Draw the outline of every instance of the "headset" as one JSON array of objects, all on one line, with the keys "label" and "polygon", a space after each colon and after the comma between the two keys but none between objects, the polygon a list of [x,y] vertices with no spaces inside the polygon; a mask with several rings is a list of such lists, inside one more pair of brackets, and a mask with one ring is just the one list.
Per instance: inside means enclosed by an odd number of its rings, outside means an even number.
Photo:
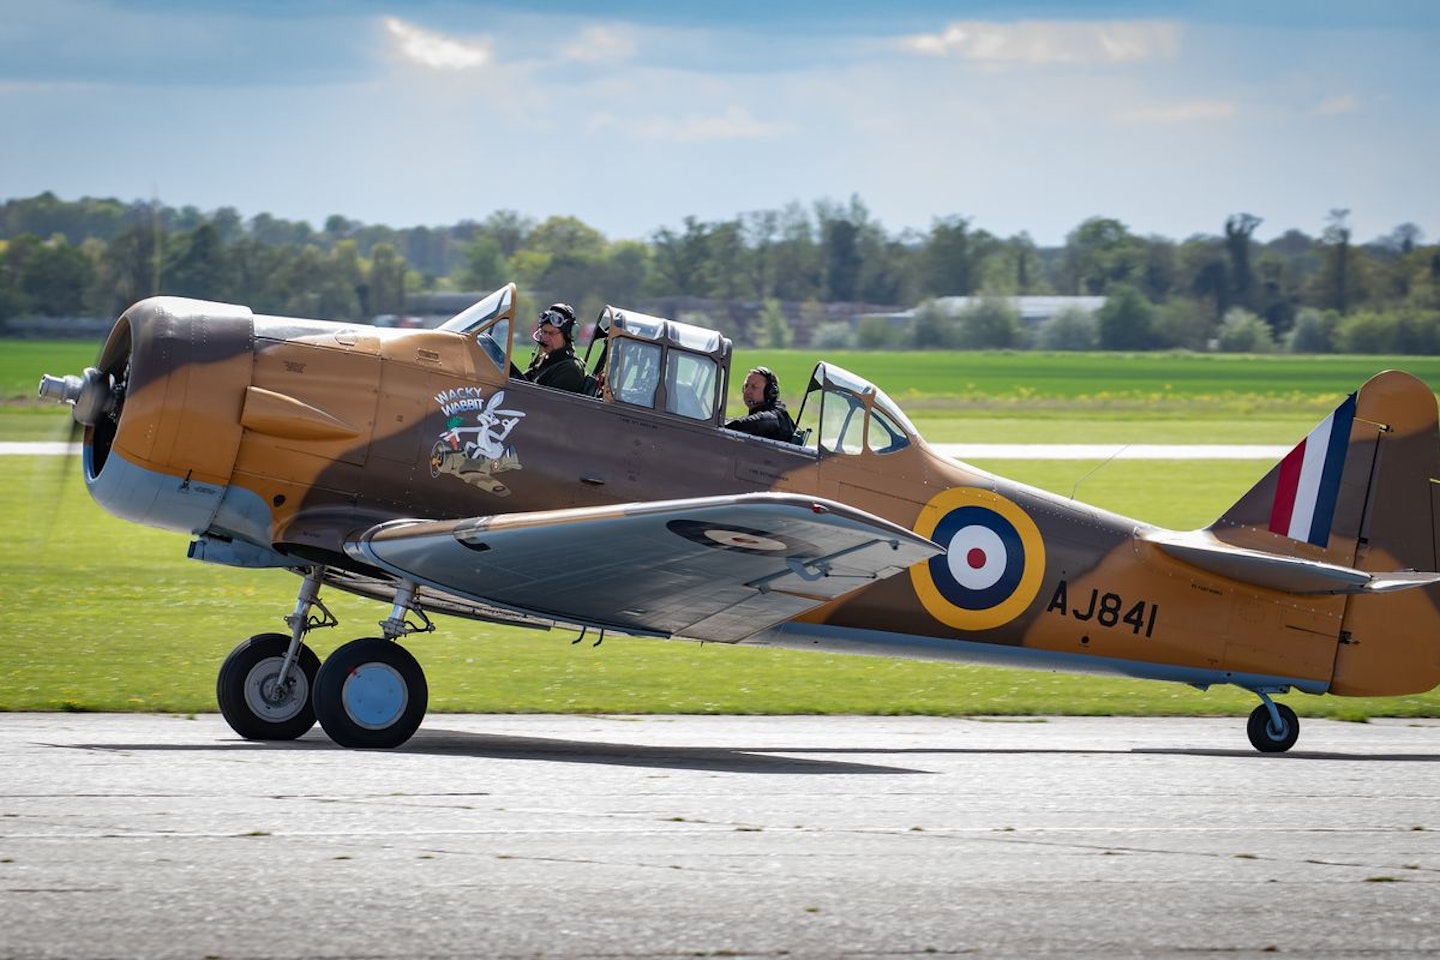
[{"label": "headset", "polygon": [[766,402],[773,403],[779,400],[780,392],[777,376],[768,367],[760,366],[748,371],[762,376],[765,380],[764,398]]}]

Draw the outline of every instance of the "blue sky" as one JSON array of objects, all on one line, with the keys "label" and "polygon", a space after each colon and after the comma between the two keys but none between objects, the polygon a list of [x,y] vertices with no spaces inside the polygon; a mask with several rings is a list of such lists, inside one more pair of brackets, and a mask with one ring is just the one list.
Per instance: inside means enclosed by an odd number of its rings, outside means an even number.
[{"label": "blue sky", "polygon": [[1348,209],[1356,238],[1366,241],[1413,221],[1434,241],[1440,226],[1440,4],[1425,2],[1201,2],[800,2],[740,0],[705,5],[617,0],[531,2],[276,0],[236,3],[164,0],[0,0],[0,198],[110,196],[323,222],[330,213],[397,227],[448,224],[508,208],[536,218],[573,214],[612,238],[641,237],[692,214],[703,220],[857,195],[891,234],[957,214],[1002,237],[1026,231],[1040,244],[1056,243],[1088,216],[1115,216],[1137,232],[1174,238],[1219,231],[1229,213],[1260,215],[1262,240],[1294,227],[1318,235],[1332,209]]}]

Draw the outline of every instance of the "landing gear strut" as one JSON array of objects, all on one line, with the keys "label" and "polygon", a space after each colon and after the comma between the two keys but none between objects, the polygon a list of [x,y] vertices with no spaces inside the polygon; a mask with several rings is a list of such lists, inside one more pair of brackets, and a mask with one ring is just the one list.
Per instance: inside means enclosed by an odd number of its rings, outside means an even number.
[{"label": "landing gear strut", "polygon": [[[249,740],[294,740],[305,733],[317,722],[312,700],[320,662],[316,654],[301,643],[305,633],[314,628],[338,623],[317,597],[324,568],[311,568],[299,591],[295,612],[285,620],[291,628],[291,634],[268,633],[255,635],[238,645],[227,657],[218,672],[216,694],[222,716],[236,733]],[[310,617],[311,606],[318,606],[324,615],[323,619]]]},{"label": "landing gear strut", "polygon": [[1247,726],[1248,737],[1256,750],[1267,753],[1278,753],[1288,751],[1297,741],[1299,733],[1299,721],[1294,711],[1284,704],[1275,703],[1270,697],[1268,691],[1254,690],[1263,702],[1250,715]]},{"label": "landing gear strut", "polygon": [[[310,567],[300,588],[294,612],[285,619],[291,635],[276,633],[256,635],[238,646],[226,659],[217,677],[217,698],[223,717],[240,736],[253,740],[297,739],[318,722],[335,744],[355,748],[395,748],[407,741],[418,728],[428,706],[428,687],[422,668],[410,653],[394,641],[407,635],[436,629],[417,602],[418,585],[408,580],[397,585],[391,615],[379,624],[385,637],[357,639],[341,646],[321,664],[316,654],[301,641],[312,628],[338,626],[338,621],[318,598],[326,568]],[[318,608],[322,616],[311,615],[312,608]]]}]

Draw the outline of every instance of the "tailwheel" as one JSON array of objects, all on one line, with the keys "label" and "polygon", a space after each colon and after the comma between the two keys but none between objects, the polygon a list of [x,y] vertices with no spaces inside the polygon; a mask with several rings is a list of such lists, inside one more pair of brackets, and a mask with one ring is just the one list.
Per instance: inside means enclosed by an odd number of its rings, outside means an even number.
[{"label": "tailwheel", "polygon": [[420,665],[408,651],[393,641],[377,638],[365,638],[352,641],[338,648],[321,665],[315,682],[314,703],[315,713],[326,734],[338,745],[353,748],[395,748],[406,742],[419,727],[428,705],[428,686]]},{"label": "tailwheel", "polygon": [[1292,709],[1283,704],[1274,703],[1268,700],[1256,707],[1249,717],[1247,731],[1252,745],[1259,751],[1267,753],[1278,753],[1288,751],[1298,739],[1299,729],[1298,717]]},{"label": "tailwheel", "polygon": [[267,633],[253,636],[240,644],[227,657],[218,672],[216,694],[221,714],[233,730],[243,738],[256,741],[296,739],[309,730],[316,720],[311,696],[320,666],[319,658],[311,649],[301,645],[283,683],[278,683],[291,638],[285,634]]}]

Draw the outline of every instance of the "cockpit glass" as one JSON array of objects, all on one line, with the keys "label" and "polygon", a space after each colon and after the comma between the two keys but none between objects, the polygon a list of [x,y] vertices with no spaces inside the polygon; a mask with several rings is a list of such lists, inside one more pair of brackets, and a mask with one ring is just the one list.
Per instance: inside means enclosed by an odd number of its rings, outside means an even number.
[{"label": "cockpit glass", "polygon": [[628,331],[635,333],[639,337],[650,340],[656,340],[660,338],[667,322],[663,319],[629,311],[625,311],[617,314],[616,321],[617,325]]},{"label": "cockpit glass", "polygon": [[656,344],[622,338],[613,344],[612,374],[610,380],[610,390],[615,399],[623,403],[654,408],[656,388],[659,382],[661,348]]},{"label": "cockpit glass", "polygon": [[[866,447],[876,453],[889,453],[907,446],[912,436],[918,436],[918,430],[887,394],[868,381],[844,369],[822,362],[813,371],[801,412],[800,420],[817,402],[821,405],[818,442],[821,448],[833,452],[858,453]],[[868,436],[864,439],[864,408],[869,405],[872,415]]]},{"label": "cockpit glass", "polygon": [[510,321],[507,317],[481,330],[476,337],[476,341],[498,368],[503,370],[507,368],[506,355],[507,348],[510,341]]},{"label": "cockpit glass", "polygon": [[688,349],[708,353],[714,353],[720,348],[721,336],[718,332],[679,322],[672,321],[669,326],[672,342]]},{"label": "cockpit glass", "polygon": [[876,392],[876,388],[869,382],[841,368],[826,363],[824,371],[825,378],[829,384],[840,387],[854,394],[859,395]]},{"label": "cockpit glass", "polygon": [[672,349],[667,357],[666,391],[666,411],[697,420],[710,420],[715,410],[717,364],[710,357]]},{"label": "cockpit glass", "polygon": [[907,446],[909,442],[908,436],[887,414],[881,411],[878,402],[871,410],[871,420],[867,436],[867,445],[872,452],[879,454],[888,454]]},{"label": "cockpit glass", "polygon": [[478,328],[488,321],[503,313],[510,307],[513,285],[507,285],[472,305],[440,326],[439,329],[455,332],[466,333]]},{"label": "cockpit glass", "polygon": [[865,407],[860,398],[848,391],[832,387],[824,391],[821,401],[819,445],[822,449],[845,454],[859,454],[864,446]]},{"label": "cockpit glass", "polygon": [[883,411],[893,423],[889,425],[892,429],[898,425],[899,431],[912,436],[918,436],[919,432],[917,428],[882,389],[871,386],[875,394],[874,408],[876,413]]}]

